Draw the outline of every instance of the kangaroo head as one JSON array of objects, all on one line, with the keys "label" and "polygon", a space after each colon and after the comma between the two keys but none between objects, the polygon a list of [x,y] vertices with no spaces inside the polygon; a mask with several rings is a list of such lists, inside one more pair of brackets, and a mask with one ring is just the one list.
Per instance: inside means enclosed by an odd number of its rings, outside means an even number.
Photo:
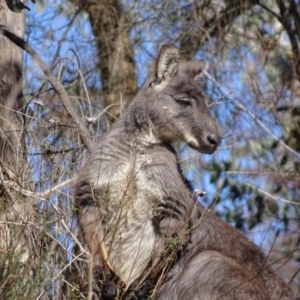
[{"label": "kangaroo head", "polygon": [[[207,99],[196,80],[201,74],[206,66],[206,62],[202,60],[198,61],[179,62],[179,51],[174,45],[163,45],[160,52],[152,73],[149,77],[144,86],[138,95],[136,104],[140,109],[143,105],[146,109],[144,111],[146,119],[151,127],[152,133],[160,140],[164,142],[182,141],[202,153],[213,153],[221,142],[221,138],[215,121],[209,111]],[[136,113],[139,114],[142,110],[137,108]]]}]

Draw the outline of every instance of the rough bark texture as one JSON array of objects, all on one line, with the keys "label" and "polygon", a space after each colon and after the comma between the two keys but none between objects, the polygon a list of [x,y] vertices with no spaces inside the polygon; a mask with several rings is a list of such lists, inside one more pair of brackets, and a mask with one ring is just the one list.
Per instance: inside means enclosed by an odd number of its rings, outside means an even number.
[{"label": "rough bark texture", "polygon": [[[20,295],[18,290],[19,285],[24,286],[28,281],[29,268],[28,264],[32,254],[31,244],[33,236],[30,226],[26,225],[33,218],[33,209],[32,202],[22,196],[17,191],[12,189],[13,182],[15,187],[28,185],[28,166],[24,154],[24,131],[23,120],[20,110],[24,105],[24,100],[22,92],[23,83],[22,74],[23,53],[21,49],[6,38],[0,35],[0,112],[1,110],[0,119],[0,299],[17,299]],[[2,24],[8,27],[20,36],[24,36],[24,12],[20,13],[14,13],[9,10],[4,0],[0,0],[0,19]]]},{"label": "rough bark texture", "polygon": [[104,99],[104,108],[113,105],[108,111],[116,118],[120,113],[121,106],[126,106],[133,98],[137,91],[137,82],[135,72],[135,68],[133,46],[129,38],[130,22],[127,21],[125,13],[122,8],[119,0],[109,0],[107,1],[79,1],[73,1],[88,13],[95,38],[97,46],[99,62],[99,68],[101,76],[102,88]]},{"label": "rough bark texture", "polygon": [[[20,48],[3,36],[0,36],[0,51],[1,55],[0,60],[0,103],[1,107],[0,130],[1,163],[4,170],[10,178],[14,178],[18,177],[20,181],[22,174],[22,164],[21,160],[22,155],[20,152],[22,144],[22,117],[16,113],[24,104],[22,89],[23,82],[22,79],[22,68],[23,52]],[[14,13],[9,10],[4,0],[0,0],[0,17],[1,23],[5,25],[20,36],[24,36],[24,13]]]}]

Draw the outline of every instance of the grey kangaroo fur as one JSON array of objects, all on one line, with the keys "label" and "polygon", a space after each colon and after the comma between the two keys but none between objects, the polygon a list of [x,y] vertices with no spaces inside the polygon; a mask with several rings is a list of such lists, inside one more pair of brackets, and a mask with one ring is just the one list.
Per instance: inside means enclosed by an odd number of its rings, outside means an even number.
[{"label": "grey kangaroo fur", "polygon": [[[201,206],[188,183],[181,173],[176,155],[170,143],[176,141],[182,141],[202,153],[212,154],[222,141],[215,120],[210,114],[206,97],[196,81],[206,67],[205,61],[179,62],[179,50],[171,45],[163,45],[150,76],[126,112],[112,130],[102,136],[96,144],[80,174],[76,189],[75,201],[78,212],[79,229],[90,251],[95,274],[112,274],[117,278],[111,286],[109,282],[97,296],[94,291],[94,299],[113,299],[116,295],[115,285],[119,288],[120,298],[130,299],[128,292],[133,285],[136,289],[150,278],[153,284],[152,297],[159,300],[194,299],[205,300],[214,299],[277,299],[283,300],[293,298],[288,285],[276,275],[266,263],[266,257],[257,247],[236,230],[221,220]],[[136,299],[146,299],[146,295],[137,295]]]}]

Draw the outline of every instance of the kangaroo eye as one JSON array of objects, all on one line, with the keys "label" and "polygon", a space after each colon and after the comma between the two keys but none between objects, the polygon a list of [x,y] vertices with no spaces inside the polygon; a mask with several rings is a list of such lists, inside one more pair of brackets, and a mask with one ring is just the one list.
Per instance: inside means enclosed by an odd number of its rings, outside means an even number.
[{"label": "kangaroo eye", "polygon": [[192,105],[191,101],[188,99],[176,99],[176,102],[179,104],[183,107],[191,107]]}]

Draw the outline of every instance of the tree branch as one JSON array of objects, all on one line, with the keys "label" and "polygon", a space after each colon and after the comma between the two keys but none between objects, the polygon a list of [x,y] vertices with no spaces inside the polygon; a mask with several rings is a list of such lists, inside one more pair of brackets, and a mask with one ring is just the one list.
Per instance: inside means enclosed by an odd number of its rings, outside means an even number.
[{"label": "tree branch", "polygon": [[[280,0],[276,0],[277,4],[279,8],[281,16],[279,20],[282,24],[286,31],[289,37],[291,43],[293,54],[293,58],[295,66],[295,70],[298,77],[298,81],[300,78],[300,57],[299,40],[299,36],[297,36],[297,33],[294,29],[294,24],[298,25],[296,24],[298,23],[296,6],[292,6],[292,4],[291,3],[289,8],[286,7],[284,1]],[[295,14],[295,18],[292,18],[294,14]]]},{"label": "tree branch", "polygon": [[63,104],[77,126],[80,135],[83,142],[90,152],[92,147],[92,142],[90,138],[89,132],[82,122],[80,117],[74,108],[68,95],[60,81],[50,72],[46,64],[32,47],[20,37],[15,34],[9,30],[6,26],[0,24],[0,34],[6,37],[18,46],[28,52],[38,64],[43,71],[47,79],[51,84],[59,96]]}]

